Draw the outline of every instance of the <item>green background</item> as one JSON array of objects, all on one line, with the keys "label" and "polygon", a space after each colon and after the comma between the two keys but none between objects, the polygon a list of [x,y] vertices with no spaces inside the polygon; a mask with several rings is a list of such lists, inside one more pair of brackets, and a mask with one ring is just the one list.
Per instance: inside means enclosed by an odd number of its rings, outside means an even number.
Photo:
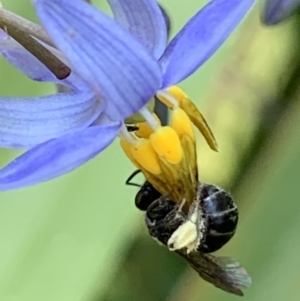
[{"label": "green background", "polygon": [[[274,28],[262,27],[259,18],[259,5],[256,6],[226,44],[199,70],[181,86],[203,111],[219,142],[220,153],[212,153],[198,134],[198,163],[201,181],[217,183],[232,192],[240,208],[240,222],[236,236],[220,253],[235,257],[246,267],[253,279],[253,286],[246,291],[244,300],[299,300],[300,258],[300,203],[299,199],[300,159],[300,112],[299,107],[300,49],[300,35],[299,16]],[[58,179],[29,188],[0,194],[0,301],[7,301],[54,301],[127,300],[204,301],[233,300],[238,297],[225,293],[204,282],[179,257],[158,245],[148,236],[143,219],[143,214],[134,207],[135,188],[124,186],[125,181],[134,168],[122,152],[117,140],[99,156],[75,171]],[[53,85],[32,82],[0,58],[0,92],[2,96],[27,96],[47,94],[56,91]],[[165,0],[161,2],[171,16],[173,36],[183,25],[205,2],[192,0],[178,1]],[[4,7],[36,21],[30,1],[18,0],[2,0]],[[18,154],[14,151],[1,150],[0,162],[4,164]],[[104,1],[93,1],[97,6],[107,9]]]}]

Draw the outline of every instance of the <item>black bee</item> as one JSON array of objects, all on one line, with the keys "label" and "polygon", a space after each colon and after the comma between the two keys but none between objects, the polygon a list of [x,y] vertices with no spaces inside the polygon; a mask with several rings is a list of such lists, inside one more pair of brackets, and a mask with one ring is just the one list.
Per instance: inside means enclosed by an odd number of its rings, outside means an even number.
[{"label": "black bee", "polygon": [[160,197],[162,196],[152,185],[152,184],[147,181],[142,185],[136,184],[137,183],[132,183],[131,181],[137,174],[141,172],[140,170],[136,170],[135,172],[130,175],[126,182],[126,185],[129,185],[139,187],[140,189],[136,195],[135,198],[135,204],[137,208],[143,211],[146,211],[150,204],[151,204]]},{"label": "black bee", "polygon": [[[237,207],[232,198],[228,193],[214,185],[199,183],[196,195],[187,213],[182,210],[184,201],[179,205],[174,202],[167,196],[163,196],[147,181],[141,188],[137,194],[135,201],[139,209],[146,210],[146,214],[145,221],[150,235],[172,251],[176,251],[179,255],[186,259],[190,266],[205,280],[225,291],[238,295],[243,295],[242,290],[251,285],[251,279],[243,267],[234,259],[227,257],[216,257],[205,253],[213,252],[221,248],[234,235],[238,220],[238,214]],[[156,191],[157,195],[148,192],[152,192]]]},{"label": "black bee", "polygon": [[186,216],[186,220],[172,235],[168,243],[169,250],[181,249],[181,246],[186,247],[188,251],[195,250],[205,253],[210,253],[218,250],[228,242],[233,236],[235,232],[238,220],[238,212],[237,207],[232,198],[227,192],[214,185],[208,184],[199,184],[197,193],[195,198],[189,209],[188,215]]}]

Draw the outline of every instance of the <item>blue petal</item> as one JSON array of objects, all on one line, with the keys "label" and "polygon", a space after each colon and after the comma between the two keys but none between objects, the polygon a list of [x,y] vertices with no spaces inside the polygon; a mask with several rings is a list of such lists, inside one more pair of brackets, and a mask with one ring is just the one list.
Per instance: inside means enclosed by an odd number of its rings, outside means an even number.
[{"label": "blue petal", "polygon": [[274,25],[288,18],[289,17],[300,8],[300,0],[266,0],[265,3],[262,16],[262,20],[265,24],[270,25]]},{"label": "blue petal", "polygon": [[121,126],[121,123],[113,123],[109,125],[105,125],[89,127],[82,130],[65,135],[57,139],[50,140],[33,148],[17,158],[6,166],[0,172],[0,190],[5,190],[14,189],[37,184],[55,178],[71,171],[83,164],[94,157],[109,145],[117,135]]},{"label": "blue petal", "polygon": [[162,12],[155,0],[108,0],[114,15],[116,21],[120,23],[124,27],[129,30],[131,34],[137,38],[148,48],[155,58],[159,59],[163,53],[167,44],[167,32],[166,23]]},{"label": "blue petal", "polygon": [[186,78],[200,67],[223,43],[243,18],[255,0],[216,0],[211,1],[192,18],[183,28],[171,42],[165,52],[161,60],[164,72],[163,88],[176,84]]},{"label": "blue petal", "polygon": [[[72,72],[70,76],[66,79],[62,80],[57,79],[53,73],[43,64],[34,56],[21,45],[12,38],[10,37],[0,29],[0,52],[7,61],[15,67],[21,71],[27,76],[32,79],[37,81],[50,82],[69,86],[74,89],[78,89],[83,86],[83,82],[79,79],[77,75]],[[63,59],[57,50],[47,45],[47,47],[50,51],[62,60]],[[46,45],[43,43],[44,47]]]},{"label": "blue petal", "polygon": [[0,98],[0,147],[16,148],[31,147],[35,145],[48,140],[73,131],[87,127],[100,115],[102,107],[92,92],[70,92],[34,98]]},{"label": "blue petal", "polygon": [[44,66],[40,61],[29,52],[12,38],[1,35],[0,38],[0,52],[7,60],[7,61],[27,75],[29,77],[35,80],[40,81],[47,81],[54,82],[58,79],[51,73],[49,69]]},{"label": "blue petal", "polygon": [[167,37],[169,37],[171,29],[171,20],[169,15],[167,11],[160,5],[159,6],[161,11],[163,15],[164,20],[165,20],[166,31],[167,33]]},{"label": "blue petal", "polygon": [[105,102],[105,112],[111,120],[121,120],[131,115],[142,108],[144,104],[148,102],[161,85],[162,77],[160,66],[141,43],[128,33],[128,31],[104,14],[82,0],[36,0],[36,8],[39,16],[49,34],[58,47],[68,59],[72,69],[76,71]]}]

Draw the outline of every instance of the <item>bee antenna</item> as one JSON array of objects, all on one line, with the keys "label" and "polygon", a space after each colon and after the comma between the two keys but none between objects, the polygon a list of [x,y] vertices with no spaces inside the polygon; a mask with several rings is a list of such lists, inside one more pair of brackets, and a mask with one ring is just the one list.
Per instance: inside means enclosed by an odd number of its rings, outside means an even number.
[{"label": "bee antenna", "polygon": [[141,170],[137,170],[133,172],[128,178],[125,183],[126,185],[133,186],[141,188],[142,186],[142,185],[135,183],[131,182],[131,181],[137,174],[141,173]]}]

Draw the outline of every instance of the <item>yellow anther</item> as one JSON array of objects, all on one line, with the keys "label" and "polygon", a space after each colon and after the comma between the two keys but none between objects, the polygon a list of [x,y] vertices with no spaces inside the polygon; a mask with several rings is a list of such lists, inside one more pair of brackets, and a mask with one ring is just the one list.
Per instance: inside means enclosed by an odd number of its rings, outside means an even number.
[{"label": "yellow anther", "polygon": [[216,140],[211,130],[202,114],[191,100],[187,98],[183,98],[180,103],[180,108],[182,108],[187,114],[189,118],[202,134],[210,147],[213,150],[218,151],[218,148]]},{"label": "yellow anther", "polygon": [[192,124],[188,116],[181,108],[178,108],[173,110],[171,120],[171,127],[176,131],[180,138],[183,134],[185,134],[189,135],[194,141],[194,135],[192,127]]},{"label": "yellow anther", "polygon": [[[194,104],[183,91],[179,87],[175,86],[170,86],[166,91],[171,97],[177,101],[180,108],[184,110],[193,124],[195,125],[205,138],[211,149],[218,151],[217,143],[213,134],[206,121],[201,113]],[[162,102],[166,104],[169,108],[174,109],[174,105],[170,103],[166,96],[162,93],[158,93],[157,96]]]},{"label": "yellow anther", "polygon": [[127,156],[133,163],[138,169],[140,169],[140,165],[138,163],[132,155],[130,150],[130,146],[131,144],[125,139],[121,137],[120,138],[120,144],[123,150]]},{"label": "yellow anther", "polygon": [[168,88],[167,91],[169,93],[180,103],[184,98],[188,98],[188,96],[184,93],[182,89],[181,89],[177,86],[172,86]]},{"label": "yellow anther", "polygon": [[156,153],[153,149],[149,140],[147,139],[142,139],[133,144],[129,144],[129,150],[134,160],[146,170],[153,174],[157,175],[161,173],[161,170],[158,157]]},{"label": "yellow anther", "polygon": [[[175,100],[176,100],[179,105],[183,98],[187,98],[187,96],[179,87],[175,86],[171,86],[165,91]],[[161,101],[171,109],[175,108],[174,107],[174,104],[169,101],[162,93],[158,93],[157,96],[160,101]]]},{"label": "yellow anther", "polygon": [[163,172],[159,176],[155,175],[152,174],[147,171],[143,170],[143,173],[146,178],[154,187],[154,188],[162,194],[164,195],[168,195],[171,190],[172,192],[172,185],[169,184],[167,180],[166,182],[166,178]]},{"label": "yellow anther", "polygon": [[179,138],[177,134],[174,129],[169,126],[159,127],[155,132],[150,135],[150,141],[153,148],[157,154],[167,160],[169,163],[174,164],[178,164],[181,160],[183,155],[182,153],[182,149]]},{"label": "yellow anther", "polygon": [[[151,128],[147,122],[143,122],[138,124],[139,129],[135,132],[136,135],[141,138],[149,138],[152,133],[153,133],[153,129]],[[156,114],[153,114],[153,116],[157,121],[160,126],[161,122]]]},{"label": "yellow anther", "polygon": [[[189,185],[192,185],[192,191],[195,191],[198,184],[198,175],[197,162],[197,158],[196,145],[193,139],[189,136],[184,134],[180,139],[182,147],[184,150],[185,160],[183,160],[181,165],[186,166],[181,169],[186,169],[188,170],[188,174],[183,177],[188,178]],[[187,183],[184,185],[188,187]]]}]

